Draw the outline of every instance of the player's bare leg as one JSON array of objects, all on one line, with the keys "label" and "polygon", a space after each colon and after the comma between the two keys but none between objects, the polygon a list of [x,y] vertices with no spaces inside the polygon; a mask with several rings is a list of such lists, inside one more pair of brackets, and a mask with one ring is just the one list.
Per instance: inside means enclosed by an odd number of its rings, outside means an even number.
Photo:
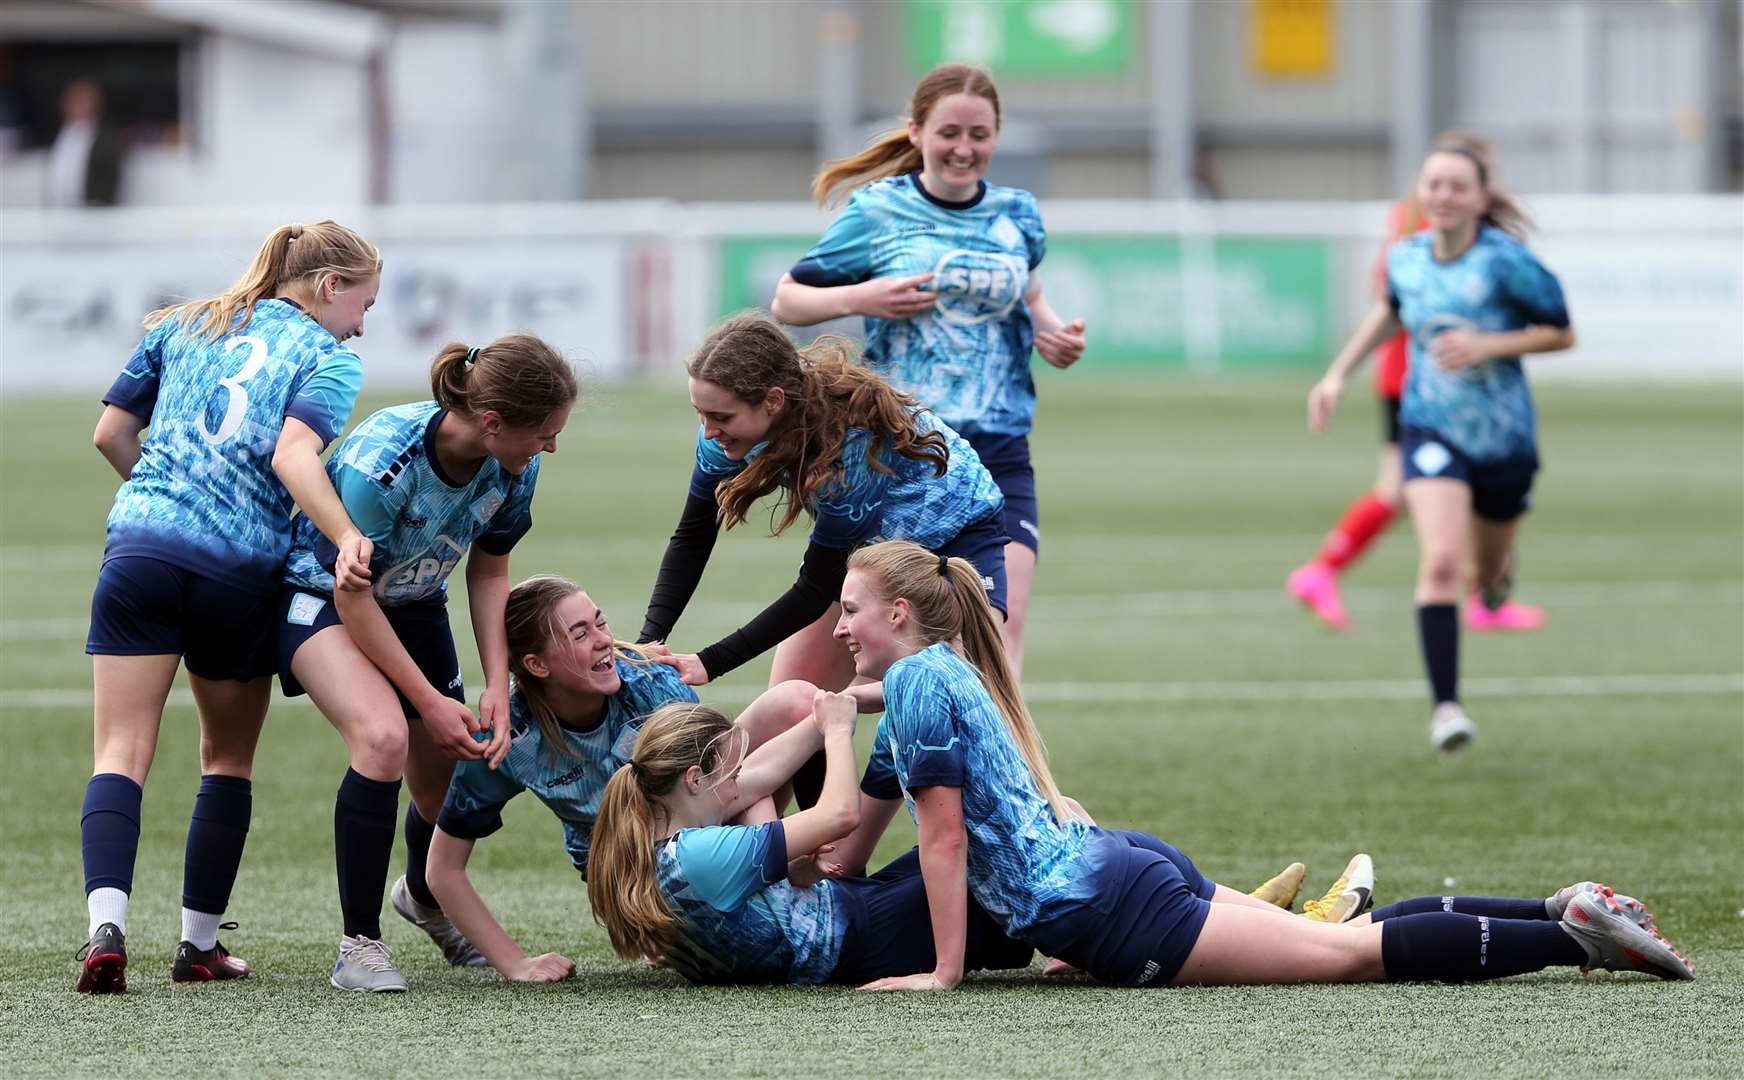
[{"label": "player's bare leg", "polygon": [[1419,547],[1419,563],[1415,593],[1420,639],[1434,704],[1430,728],[1432,747],[1445,752],[1461,748],[1475,736],[1475,728],[1459,701],[1457,691],[1458,665],[1458,607],[1466,588],[1466,571],[1472,555],[1472,491],[1468,484],[1455,479],[1421,478],[1405,483],[1405,499],[1411,513]]},{"label": "player's bare leg", "polygon": [[1004,556],[1007,580],[1007,612],[1002,628],[1002,635],[1008,659],[1014,678],[1021,680],[1027,615],[1037,563],[1037,553],[1026,545],[1013,541],[1004,547]]}]

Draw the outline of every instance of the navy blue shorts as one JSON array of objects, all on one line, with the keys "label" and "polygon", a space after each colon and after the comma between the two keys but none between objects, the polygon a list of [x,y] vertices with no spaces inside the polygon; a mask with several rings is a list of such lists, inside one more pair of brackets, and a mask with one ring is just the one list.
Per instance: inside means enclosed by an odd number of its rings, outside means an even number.
[{"label": "navy blue shorts", "polygon": [[1110,833],[1099,830],[1102,886],[1096,898],[1077,905],[1075,910],[1025,930],[1024,937],[1047,955],[1063,960],[1105,982],[1122,986],[1167,986],[1188,959],[1210,910],[1210,898],[1217,886],[1199,873],[1183,853],[1161,841],[1142,833]]},{"label": "navy blue shorts", "polygon": [[1419,479],[1452,479],[1466,484],[1472,491],[1473,512],[1479,517],[1498,523],[1508,523],[1518,518],[1530,508],[1530,493],[1539,462],[1535,454],[1486,464],[1473,461],[1450,441],[1430,430],[1407,426],[1400,431],[1404,482]]},{"label": "navy blue shorts", "polygon": [[1039,553],[1039,506],[1036,491],[1035,478],[1027,435],[972,434],[965,436],[1005,496],[1004,525],[1008,537]]},{"label": "navy blue shorts", "polygon": [[935,554],[966,559],[980,571],[987,597],[991,605],[1003,616],[1008,613],[1008,582],[1003,549],[1011,540],[996,517],[966,526],[959,534],[936,549]]},{"label": "navy blue shorts", "polygon": [[86,653],[101,655],[180,655],[190,673],[208,680],[248,681],[273,673],[273,594],[253,593],[163,561],[145,556],[117,556],[103,562],[93,595]]},{"label": "navy blue shorts", "polygon": [[[932,972],[936,965],[929,910],[917,847],[868,878],[845,878],[835,881],[848,917],[841,953],[829,982],[858,986],[882,978]],[[965,971],[1022,969],[1028,967],[1035,951],[1029,944],[1007,937],[998,924],[971,897],[968,902]]]},{"label": "navy blue shorts", "polygon": [[[467,700],[446,606],[426,603],[382,607],[392,629],[427,681],[445,695],[464,704]],[[287,587],[278,598],[276,620],[277,672],[286,697],[299,696],[307,692],[292,674],[292,659],[301,645],[320,631],[342,624],[331,596]],[[418,712],[396,687],[395,691],[407,719],[418,717]]]}]

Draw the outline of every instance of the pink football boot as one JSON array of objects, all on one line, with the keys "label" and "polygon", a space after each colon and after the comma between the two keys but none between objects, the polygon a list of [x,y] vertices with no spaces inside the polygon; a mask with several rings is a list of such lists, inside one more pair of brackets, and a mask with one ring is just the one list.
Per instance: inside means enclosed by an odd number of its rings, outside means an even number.
[{"label": "pink football boot", "polygon": [[1338,590],[1336,572],[1323,561],[1314,560],[1298,568],[1290,574],[1287,580],[1287,591],[1310,610],[1329,627],[1338,631],[1348,630],[1351,623]]}]

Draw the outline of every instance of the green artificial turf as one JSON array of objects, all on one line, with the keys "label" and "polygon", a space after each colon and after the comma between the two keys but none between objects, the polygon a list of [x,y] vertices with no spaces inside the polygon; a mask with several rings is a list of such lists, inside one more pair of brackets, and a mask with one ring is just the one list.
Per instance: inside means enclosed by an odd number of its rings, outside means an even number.
[{"label": "green artificial turf", "polygon": [[[1685,1076],[1735,1074],[1744,1020],[1744,408],[1738,388],[1540,389],[1545,466],[1522,538],[1521,598],[1549,608],[1548,628],[1528,636],[1465,637],[1463,661],[1478,743],[1451,761],[1431,755],[1410,600],[1415,553],[1404,520],[1346,579],[1355,630],[1327,633],[1286,599],[1280,584],[1372,474],[1377,425],[1367,392],[1353,389],[1330,437],[1303,433],[1303,386],[1282,382],[1119,381],[1045,371],[1036,439],[1044,541],[1024,674],[1061,783],[1106,824],[1151,830],[1181,846],[1214,879],[1248,888],[1296,858],[1322,888],[1355,849],[1375,855],[1381,901],[1442,892],[1536,896],[1590,876],[1642,897],[1700,971],[1693,985],[1560,969],[1490,984],[1123,991],[1042,981],[1038,972],[973,978],[951,995],[876,996],[835,989],[699,989],[612,956],[547,810],[523,798],[473,857],[474,881],[524,946],[576,957],[578,977],[557,987],[510,987],[488,971],[448,969],[422,935],[387,912],[383,928],[414,989],[404,996],[342,995],[326,986],[339,929],[331,853],[333,793],[346,764],[341,740],[307,704],[276,702],[256,762],[254,822],[225,940],[257,970],[241,985],[172,986],[182,842],[197,780],[195,715],[182,693],[168,710],[146,802],[130,929],[129,994],[100,1000],[73,993],[74,953],[84,936],[77,816],[90,757],[85,621],[115,479],[88,444],[98,407],[88,400],[9,399],[0,405],[0,726],[8,747],[0,851],[0,1071],[6,1075],[715,1076],[810,1075]],[[687,480],[694,420],[679,386],[600,388],[574,419],[542,473],[533,531],[513,554],[515,577],[548,570],[574,576],[632,637]],[[726,537],[673,644],[693,650],[738,624],[789,580],[805,531],[770,542],[756,520]],[[741,706],[767,672],[766,661],[726,678],[704,698]],[[463,605],[454,606],[472,692],[480,685]],[[880,854],[894,855],[913,842],[913,827],[899,819]]]}]

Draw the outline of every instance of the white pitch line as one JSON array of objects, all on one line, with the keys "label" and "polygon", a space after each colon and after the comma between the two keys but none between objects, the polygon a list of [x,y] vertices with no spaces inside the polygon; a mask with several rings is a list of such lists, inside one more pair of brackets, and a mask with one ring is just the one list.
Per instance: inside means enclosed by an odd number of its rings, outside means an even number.
[{"label": "white pitch line", "polygon": [[[1032,702],[1195,703],[1233,702],[1411,700],[1424,697],[1425,687],[1420,679],[1394,680],[1171,681],[1139,682],[1047,682],[1025,685],[1025,697]],[[1462,698],[1540,697],[1600,697],[1618,695],[1730,695],[1744,693],[1744,673],[1697,673],[1657,675],[1574,675],[1472,678],[1461,681]],[[0,691],[0,707],[13,710],[90,707],[92,691],[82,688]],[[730,686],[702,690],[705,700],[732,703],[746,703],[761,692],[754,687]],[[192,693],[179,687],[171,692],[170,705],[193,705]],[[290,705],[308,707],[308,698],[273,701],[274,709]]]},{"label": "white pitch line", "polygon": [[[1296,604],[1279,588],[1184,590],[1114,593],[1039,594],[1034,601],[1035,614],[1051,619],[1102,619],[1160,617],[1274,615],[1295,610]],[[1621,583],[1538,583],[1521,596],[1526,601],[1541,602],[1553,610],[1619,606],[1685,605],[1711,607],[1744,604],[1744,583],[1725,581],[1666,581]],[[84,640],[89,619],[78,617],[0,618],[0,642],[55,642]],[[1409,590],[1403,587],[1363,586],[1342,591],[1348,608],[1358,611],[1404,610],[1411,605]],[[740,618],[759,607],[758,600],[738,602],[704,601],[691,604],[689,611],[709,617]]]}]

